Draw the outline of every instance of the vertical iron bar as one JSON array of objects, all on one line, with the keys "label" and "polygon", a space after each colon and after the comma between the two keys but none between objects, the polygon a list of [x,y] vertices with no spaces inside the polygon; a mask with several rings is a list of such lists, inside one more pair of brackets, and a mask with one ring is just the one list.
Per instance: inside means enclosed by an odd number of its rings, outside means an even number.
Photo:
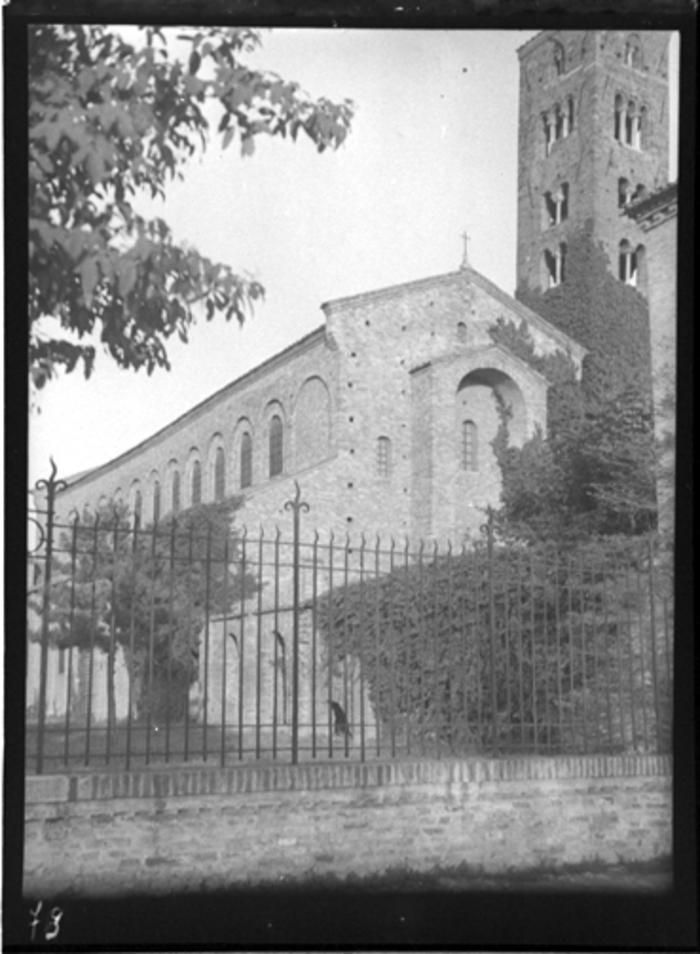
[{"label": "vertical iron bar", "polygon": [[55,516],[55,496],[58,491],[68,486],[64,480],[56,480],[57,466],[51,459],[52,469],[49,479],[36,482],[37,490],[46,489],[47,508],[46,513],[46,548],[41,623],[40,680],[36,768],[37,774],[43,774],[44,756],[44,735],[46,724],[46,705],[48,666],[49,618],[50,611],[54,524]]},{"label": "vertical iron bar", "polygon": [[624,568],[625,580],[625,596],[627,640],[628,670],[628,676],[630,700],[630,707],[633,749],[637,752],[636,712],[634,678],[634,657],[632,633],[631,610],[630,573],[630,556],[628,548],[624,556],[625,564]]},{"label": "vertical iron bar", "polygon": [[536,606],[535,557],[534,550],[531,548],[529,565],[530,583],[530,637],[532,664],[531,679],[532,733],[533,731],[534,752],[539,753],[538,706],[536,651]]},{"label": "vertical iron bar", "polygon": [[209,689],[209,674],[210,620],[211,573],[212,526],[208,522],[207,527],[205,568],[205,596],[204,619],[205,659],[204,687],[205,709],[205,714],[203,728],[203,760],[207,762],[208,752],[207,744],[208,738],[208,711]]},{"label": "vertical iron bar", "polygon": [[315,529],[312,553],[312,601],[311,652],[311,702],[310,706],[311,716],[312,746],[312,759],[317,758],[317,666],[318,662],[317,657],[318,652],[317,645],[317,600],[318,578],[318,548],[319,534]]},{"label": "vertical iron bar", "polygon": [[[185,557],[176,557],[185,564],[187,581],[186,582],[187,593],[186,606],[186,630],[189,639],[193,639],[192,608],[192,600],[191,596],[193,555],[192,548],[192,527],[190,526],[187,538],[187,548]],[[186,710],[184,732],[184,751],[183,756],[186,763],[189,759],[190,731],[189,706]],[[206,720],[206,701],[202,690],[201,700],[203,708],[202,714]],[[199,642],[197,642],[197,665],[200,666],[200,649]],[[175,517],[173,523],[173,540],[177,543],[175,535]],[[185,537],[183,532],[177,539],[181,541]],[[199,632],[193,637],[198,640]],[[173,623],[171,618],[169,628]],[[201,683],[201,673],[199,674]]]},{"label": "vertical iron bar", "polygon": [[375,731],[375,746],[376,754],[379,758],[381,753],[380,734],[380,715],[381,709],[385,703],[385,693],[382,686],[381,670],[382,643],[380,635],[381,624],[380,605],[382,598],[382,591],[380,579],[380,539],[378,534],[375,549],[375,565],[373,589],[375,604],[374,624],[375,640],[376,682],[374,727]]},{"label": "vertical iron bar", "polygon": [[419,600],[419,610],[418,617],[419,621],[418,636],[418,650],[420,663],[419,694],[419,713],[420,727],[421,755],[425,756],[425,699],[424,695],[425,689],[425,634],[423,601],[424,597],[424,570],[423,563],[424,543],[421,539],[419,550],[419,580],[418,584]]},{"label": "vertical iron bar", "polygon": [[591,593],[593,644],[594,684],[595,734],[595,748],[596,752],[600,752],[600,714],[599,689],[598,644],[599,636],[597,606],[598,599],[595,564],[595,556],[591,555],[591,562],[590,570],[591,582]]},{"label": "vertical iron bar", "polygon": [[[364,676],[366,652],[365,644],[367,628],[365,618],[366,599],[364,586],[365,554],[366,540],[363,532],[361,536],[360,555],[360,588],[361,624],[359,628],[359,663],[360,671],[359,675],[360,697],[360,761],[365,762],[365,749]],[[346,733],[346,756],[348,753],[348,737]]]},{"label": "vertical iron bar", "polygon": [[579,581],[580,603],[581,632],[582,642],[581,650],[582,662],[582,700],[583,722],[583,734],[584,754],[588,754],[588,717],[587,708],[588,686],[588,676],[585,609],[586,603],[585,574],[585,566],[584,555],[582,550],[579,555],[579,568],[580,574]]},{"label": "vertical iron bar", "polygon": [[566,582],[567,604],[567,622],[569,657],[569,709],[570,735],[575,747],[572,754],[577,753],[576,738],[575,684],[575,665],[573,619],[573,603],[572,586],[573,576],[571,555],[568,554],[566,560]]},{"label": "vertical iron bar", "polygon": [[295,507],[293,526],[293,650],[292,697],[292,764],[298,764],[299,726],[299,568],[299,534],[300,530],[299,519],[299,510]]},{"label": "vertical iron bar", "polygon": [[511,751],[512,741],[513,723],[511,703],[510,640],[510,610],[509,589],[511,573],[511,553],[504,553],[503,568],[503,617],[504,621],[503,630],[505,666],[506,708],[506,735],[508,743],[508,750]]},{"label": "vertical iron bar", "polygon": [[68,650],[67,684],[66,689],[66,714],[64,748],[64,764],[68,767],[70,750],[70,718],[72,699],[72,673],[74,620],[75,612],[75,596],[78,524],[79,518],[77,513],[72,524],[71,547],[71,587],[69,627],[70,639]]},{"label": "vertical iron bar", "polygon": [[454,671],[455,667],[454,650],[455,637],[454,632],[453,601],[453,575],[452,544],[449,540],[447,554],[447,625],[446,666],[447,684],[446,689],[448,753],[454,754],[455,745],[454,732],[454,716],[455,684]]},{"label": "vertical iron bar", "polygon": [[244,745],[244,668],[245,659],[244,654],[246,607],[246,594],[245,583],[247,572],[247,529],[245,527],[241,543],[241,576],[243,583],[241,599],[240,638],[238,646],[239,667],[238,676],[238,753],[239,761],[243,761]]},{"label": "vertical iron bar", "polygon": [[545,732],[545,750],[548,755],[551,751],[551,712],[549,686],[550,676],[549,634],[548,629],[548,574],[549,570],[548,549],[546,543],[541,552],[542,568],[542,619],[543,665]]},{"label": "vertical iron bar", "polygon": [[[110,764],[111,742],[113,730],[112,719],[112,709],[116,702],[114,698],[115,643],[116,611],[117,596],[116,591],[116,580],[119,548],[118,532],[115,525],[113,548],[113,560],[114,560],[111,591],[109,637],[109,646],[107,658],[107,723],[105,753],[105,765]],[[133,532],[136,537],[137,523]],[[127,548],[128,546],[128,529],[127,531]],[[136,597],[134,593],[132,599]]]},{"label": "vertical iron bar", "polygon": [[[274,623],[273,638],[274,642],[273,671],[273,701],[272,724],[272,757],[276,760],[277,754],[278,719],[279,697],[278,683],[280,670],[280,647],[279,622],[279,585],[280,531],[278,526],[276,530],[274,549]],[[286,668],[286,659],[282,656],[282,663]],[[283,704],[287,702],[283,691]],[[282,672],[283,682],[286,674]]]},{"label": "vertical iron bar", "polygon": [[441,722],[440,713],[442,702],[440,687],[439,642],[439,583],[438,550],[437,543],[435,541],[433,555],[433,584],[434,588],[433,601],[433,635],[432,644],[434,677],[433,682],[433,714],[435,729],[436,753],[438,759],[441,754],[440,740],[441,728]]},{"label": "vertical iron bar", "polygon": [[491,687],[492,729],[492,745],[494,758],[498,757],[498,722],[497,699],[496,670],[496,628],[494,582],[493,511],[489,506],[487,528],[489,607],[490,661]]},{"label": "vertical iron bar", "polygon": [[136,548],[137,538],[135,533],[132,542],[132,564],[131,569],[132,591],[132,599],[130,611],[129,640],[129,647],[130,667],[133,672],[129,674],[127,706],[128,706],[125,768],[129,771],[131,763],[132,723],[133,695],[133,673],[135,667],[135,654],[134,650],[135,626],[136,561]]},{"label": "vertical iron bar", "polygon": [[561,625],[560,606],[560,576],[558,547],[554,547],[554,585],[555,629],[556,661],[557,703],[558,729],[558,745],[561,751],[563,736],[563,713],[562,708],[563,704],[561,674],[562,670],[560,630]]},{"label": "vertical iron bar", "polygon": [[[641,707],[644,748],[645,752],[649,752],[649,729],[647,717],[647,704],[646,681],[647,670],[644,646],[643,622],[643,610],[645,603],[642,592],[642,583],[641,570],[638,559],[636,567],[637,595],[637,612],[639,652],[639,669],[641,689]],[[638,557],[642,555],[638,553]]]},{"label": "vertical iron bar", "polygon": [[483,698],[484,694],[482,664],[482,633],[483,629],[481,615],[481,562],[478,551],[474,550],[472,565],[474,584],[474,604],[473,617],[475,652],[476,686],[477,691],[476,710],[477,735],[480,755],[484,742],[484,705]]},{"label": "vertical iron bar", "polygon": [[[348,534],[345,541],[344,559],[343,602],[343,702],[346,713],[350,718],[350,708],[348,702],[348,654],[349,638],[348,607],[349,573],[350,538]],[[344,747],[346,756],[348,755],[347,738],[346,734]]]},{"label": "vertical iron bar", "polygon": [[335,557],[334,550],[334,536],[331,531],[329,542],[329,588],[327,601],[328,613],[328,694],[327,702],[328,706],[327,720],[328,738],[328,750],[329,758],[333,758],[333,739],[331,702],[333,698],[334,644],[334,561]]},{"label": "vertical iron bar", "polygon": [[[406,713],[406,754],[411,755],[411,724],[412,706],[411,647],[414,640],[409,637],[404,647],[404,654],[406,697],[405,709]],[[410,586],[409,569],[409,541],[407,537],[404,552],[405,583],[404,588],[404,606],[409,605],[413,594]],[[406,612],[406,617],[410,620],[412,614]]]},{"label": "vertical iron bar", "polygon": [[[156,560],[155,537],[152,537],[151,544],[150,602],[149,629],[148,639],[149,643],[148,656],[148,697],[146,739],[146,764],[150,764],[151,748],[151,737],[155,696],[154,689],[154,675],[156,646],[155,631],[155,564]],[[136,571],[136,552],[134,549],[134,595],[135,593]],[[134,609],[132,600],[132,633],[133,631],[133,615]]]},{"label": "vertical iron bar", "polygon": [[225,767],[226,757],[226,742],[227,720],[226,712],[227,694],[227,639],[229,599],[228,591],[229,581],[229,533],[227,532],[224,541],[223,564],[223,592],[222,596],[224,611],[221,634],[222,664],[222,677],[221,682],[222,686],[221,705],[221,767]]},{"label": "vertical iron bar", "polygon": [[520,734],[520,744],[521,752],[525,747],[525,726],[524,667],[523,627],[522,587],[523,575],[522,552],[519,548],[517,555],[517,585],[516,592],[518,643],[518,687]]},{"label": "vertical iron bar", "polygon": [[[167,648],[166,697],[167,716],[166,721],[165,760],[169,762],[170,750],[170,707],[171,685],[172,648],[174,609],[174,589],[175,567],[174,563],[175,543],[175,520],[173,520],[170,536],[170,557],[168,597]],[[154,582],[156,570],[156,553],[160,557],[158,553],[157,538],[158,528],[156,523],[152,531],[153,535],[152,540],[153,566]],[[189,685],[188,683],[185,704],[184,722],[186,726],[189,718]],[[188,630],[188,645],[192,635]]]},{"label": "vertical iron bar", "polygon": [[469,718],[470,711],[469,672],[468,658],[469,654],[469,647],[467,631],[468,625],[467,603],[469,590],[469,583],[468,564],[464,542],[461,551],[461,566],[464,573],[463,591],[460,597],[460,616],[462,667],[462,686],[461,701],[464,726],[464,740],[469,746],[472,735]]},{"label": "vertical iron bar", "polygon": [[[90,648],[88,668],[88,692],[86,718],[86,735],[85,766],[89,766],[90,752],[90,741],[92,713],[95,637],[97,602],[97,591],[96,593],[99,528],[99,513],[94,526],[93,556],[92,567],[91,600]],[[115,512],[115,522],[119,519]]]},{"label": "vertical iron bar", "polygon": [[388,588],[388,627],[390,670],[389,684],[390,700],[390,714],[389,725],[391,744],[391,757],[396,758],[396,721],[397,717],[396,704],[396,651],[394,629],[394,557],[395,542],[392,536],[391,543]]},{"label": "vertical iron bar", "polygon": [[647,549],[649,564],[650,623],[650,630],[651,646],[650,650],[652,663],[651,670],[653,690],[655,726],[656,751],[659,752],[659,736],[661,725],[661,720],[657,666],[656,616],[656,604],[654,562],[654,550],[651,532],[647,538]]},{"label": "vertical iron bar", "polygon": [[610,562],[609,555],[605,553],[603,559],[602,582],[603,610],[603,618],[605,665],[606,692],[607,706],[608,746],[608,750],[613,750],[614,737],[612,716],[610,650],[609,645],[610,640],[609,629],[608,594],[608,577]]},{"label": "vertical iron bar", "polygon": [[264,536],[264,530],[261,525],[258,546],[258,591],[256,637],[256,696],[255,707],[256,713],[255,744],[256,758],[261,759],[261,733],[262,711],[262,646],[263,584]]}]

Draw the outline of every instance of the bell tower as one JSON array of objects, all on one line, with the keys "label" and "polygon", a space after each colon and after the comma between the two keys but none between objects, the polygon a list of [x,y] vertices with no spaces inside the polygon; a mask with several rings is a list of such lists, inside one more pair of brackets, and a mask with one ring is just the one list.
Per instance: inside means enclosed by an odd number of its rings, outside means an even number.
[{"label": "bell tower", "polygon": [[667,32],[573,31],[543,31],[518,50],[520,65],[517,272],[517,287],[546,290],[566,281],[567,257],[570,236],[590,223],[594,239],[603,243],[614,275],[646,294],[646,254],[643,231],[623,213],[628,203],[667,185],[669,154],[668,81],[668,48],[670,36]]}]

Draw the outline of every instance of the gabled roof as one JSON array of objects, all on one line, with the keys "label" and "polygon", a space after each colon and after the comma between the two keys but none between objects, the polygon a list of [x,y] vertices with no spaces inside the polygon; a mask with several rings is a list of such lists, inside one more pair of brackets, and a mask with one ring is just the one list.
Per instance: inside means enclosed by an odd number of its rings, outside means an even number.
[{"label": "gabled roof", "polygon": [[548,321],[511,296],[504,292],[495,284],[470,266],[464,266],[457,271],[387,287],[382,289],[345,297],[327,302],[321,306],[327,315],[362,305],[402,296],[408,293],[451,285],[458,279],[466,280],[484,291],[511,311],[549,336],[565,351],[570,351],[574,358],[581,361],[588,351],[582,345]]}]

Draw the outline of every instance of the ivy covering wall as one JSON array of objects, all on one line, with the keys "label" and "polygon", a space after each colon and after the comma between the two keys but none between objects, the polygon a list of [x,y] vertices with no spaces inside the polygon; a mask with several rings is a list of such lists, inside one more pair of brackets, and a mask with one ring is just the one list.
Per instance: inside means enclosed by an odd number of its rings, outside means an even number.
[{"label": "ivy covering wall", "polygon": [[639,533],[654,526],[656,509],[654,483],[655,454],[651,394],[651,361],[648,306],[640,292],[616,279],[604,249],[593,237],[591,222],[570,239],[565,282],[544,292],[523,286],[515,293],[520,301],[588,348],[579,382],[569,355],[537,356],[525,322],[518,327],[501,319],[490,329],[492,337],[549,379],[547,436],[538,432],[521,448],[513,447],[509,441],[507,408],[501,408],[502,425],[493,446],[503,475],[502,506],[498,514],[502,527],[526,539],[546,539],[594,534]]}]

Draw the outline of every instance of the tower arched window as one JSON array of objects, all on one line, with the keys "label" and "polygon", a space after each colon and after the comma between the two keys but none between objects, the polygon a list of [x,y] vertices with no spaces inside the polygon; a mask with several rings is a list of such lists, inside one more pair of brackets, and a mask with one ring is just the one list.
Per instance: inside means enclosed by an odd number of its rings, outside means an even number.
[{"label": "tower arched window", "polygon": [[638,280],[638,265],[637,254],[630,244],[627,240],[621,240],[619,247],[619,269],[618,274],[621,281],[630,286],[636,287]]},{"label": "tower arched window", "polygon": [[553,252],[548,249],[544,250],[544,258],[548,288],[553,288],[559,286],[565,279],[565,271],[567,247],[565,243],[561,243],[555,251]]},{"label": "tower arched window", "polygon": [[461,466],[464,471],[474,472],[478,470],[478,432],[476,424],[473,420],[464,420],[462,423],[461,446]]},{"label": "tower arched window", "polygon": [[625,65],[637,69],[641,69],[642,65],[641,46],[639,38],[635,35],[630,35],[626,40],[624,52],[624,61]]},{"label": "tower arched window", "polygon": [[574,101],[573,96],[569,96],[566,101],[566,111],[568,118],[568,132],[570,133],[574,131],[575,125],[575,112]]},{"label": "tower arched window", "polygon": [[631,189],[629,181],[623,177],[618,179],[618,208],[624,208],[630,203],[630,191]]},{"label": "tower arched window", "polygon": [[136,487],[133,492],[132,502],[133,518],[133,525],[136,527],[140,527],[142,522],[142,494],[140,488]]},{"label": "tower arched window", "polygon": [[282,420],[279,415],[275,415],[270,419],[269,432],[269,477],[277,476],[283,473],[284,462],[283,449],[283,425]]},{"label": "tower arched window", "polygon": [[191,475],[191,492],[190,497],[192,506],[199,505],[202,501],[202,487],[201,464],[197,459],[193,461]]},{"label": "tower arched window", "polygon": [[214,498],[216,502],[220,502],[224,499],[225,493],[225,456],[223,447],[218,447],[215,454],[214,469]]},{"label": "tower arched window", "polygon": [[621,94],[617,94],[615,98],[614,129],[614,138],[621,143],[625,142],[626,118],[626,106],[625,101]]},{"label": "tower arched window", "polygon": [[553,59],[556,76],[560,76],[563,75],[565,71],[565,55],[564,48],[558,43],[554,43]]},{"label": "tower arched window", "polygon": [[631,99],[627,104],[627,108],[625,122],[625,127],[624,142],[628,145],[634,145],[638,127],[638,118],[636,104]]},{"label": "tower arched window", "polygon": [[243,490],[252,485],[252,438],[249,432],[244,432],[241,438],[240,453],[240,485]]},{"label": "tower arched window", "polygon": [[545,151],[547,157],[550,153],[555,137],[555,126],[553,118],[549,113],[543,113],[542,118],[544,131]]},{"label": "tower arched window", "polygon": [[547,225],[550,227],[560,224],[568,218],[568,205],[569,187],[568,183],[563,183],[554,193],[550,192],[545,193],[545,207],[547,219]]},{"label": "tower arched window", "polygon": [[457,325],[457,341],[460,343],[467,343],[467,326],[465,322],[460,321]]},{"label": "tower arched window", "polygon": [[389,437],[382,436],[378,438],[377,447],[377,472],[380,477],[387,478],[391,475],[391,468],[392,464],[391,457],[391,441]]}]

